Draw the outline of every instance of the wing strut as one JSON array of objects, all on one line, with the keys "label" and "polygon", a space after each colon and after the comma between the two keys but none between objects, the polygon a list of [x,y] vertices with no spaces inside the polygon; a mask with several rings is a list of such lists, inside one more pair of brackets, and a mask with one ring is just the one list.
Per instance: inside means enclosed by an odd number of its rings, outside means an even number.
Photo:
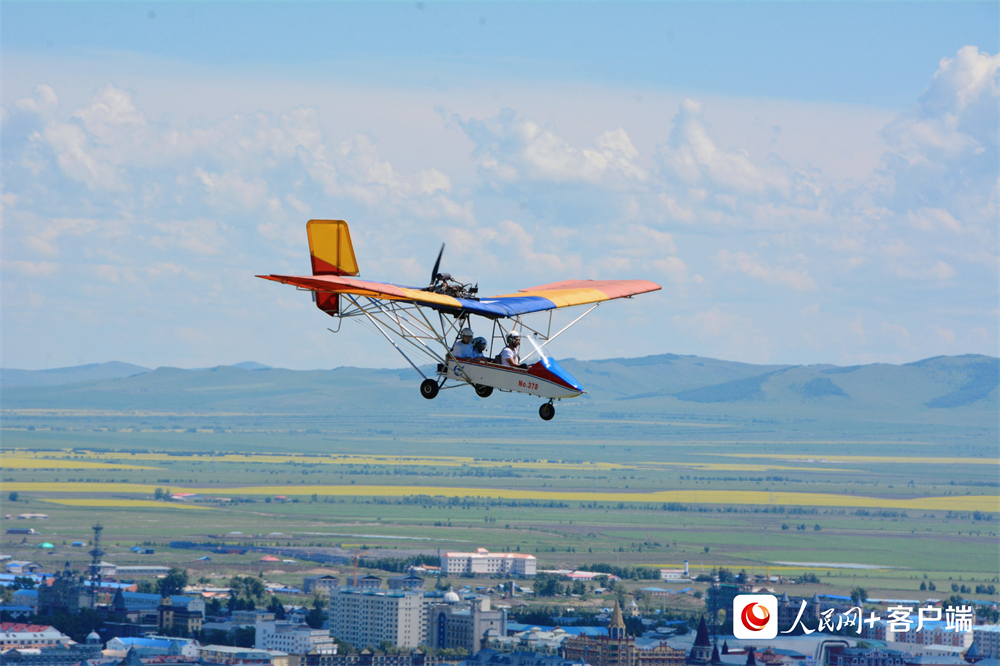
[{"label": "wing strut", "polygon": [[[368,319],[390,343],[425,380],[428,379],[419,368],[392,339],[382,328],[374,317],[373,317],[363,309],[360,310]],[[360,307],[353,297],[348,296],[348,297],[356,307]]]},{"label": "wing strut", "polygon": [[529,358],[535,354],[543,347],[581,320],[600,305],[600,303],[596,303],[572,322],[550,337],[535,350],[530,353],[526,356],[520,359],[522,363],[528,358]]}]

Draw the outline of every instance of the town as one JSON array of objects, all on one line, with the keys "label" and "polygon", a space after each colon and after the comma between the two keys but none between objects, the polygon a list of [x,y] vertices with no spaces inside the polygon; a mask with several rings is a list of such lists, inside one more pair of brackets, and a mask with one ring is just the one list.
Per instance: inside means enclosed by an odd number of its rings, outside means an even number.
[{"label": "town", "polygon": [[[443,663],[470,666],[947,666],[1000,664],[1000,633],[996,604],[952,595],[946,599],[873,599],[860,588],[801,597],[787,592],[796,583],[778,575],[735,573],[720,568],[696,575],[689,567],[613,573],[614,567],[589,566],[587,570],[541,570],[534,554],[494,553],[482,548],[384,563],[357,555],[342,560],[340,570],[317,566],[296,585],[268,581],[262,567],[300,562],[265,553],[258,575],[235,574],[217,584],[203,576],[195,581],[186,568],[153,565],[118,566],[103,559],[101,524],[96,524],[90,542],[74,541],[68,548],[85,549],[91,561],[81,569],[54,568],[2,554],[5,573],[0,574],[0,663],[23,666],[141,666],[145,664],[223,664],[229,666],[433,666]],[[779,636],[772,640],[738,640],[733,633],[732,601],[743,594],[773,594],[777,599]],[[155,557],[155,549],[136,546],[131,551]],[[211,553],[191,558],[202,565],[211,561]],[[976,591],[995,595],[995,586],[979,587]]]}]

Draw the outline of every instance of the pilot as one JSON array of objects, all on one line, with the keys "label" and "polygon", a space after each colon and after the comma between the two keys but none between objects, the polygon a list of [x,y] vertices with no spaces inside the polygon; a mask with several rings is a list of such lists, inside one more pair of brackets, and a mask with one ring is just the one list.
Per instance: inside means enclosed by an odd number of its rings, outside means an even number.
[{"label": "pilot", "polygon": [[509,367],[527,367],[520,364],[518,349],[520,342],[520,335],[517,331],[513,331],[506,337],[507,344],[500,354],[500,362],[502,366]]},{"label": "pilot", "polygon": [[474,352],[474,358],[479,358],[483,357],[485,350],[487,346],[487,340],[483,337],[477,337],[473,340],[472,344]]},{"label": "pilot", "polygon": [[452,348],[452,353],[455,358],[475,358],[475,351],[473,347],[473,332],[471,328],[466,327],[461,330],[459,337],[455,342]]}]

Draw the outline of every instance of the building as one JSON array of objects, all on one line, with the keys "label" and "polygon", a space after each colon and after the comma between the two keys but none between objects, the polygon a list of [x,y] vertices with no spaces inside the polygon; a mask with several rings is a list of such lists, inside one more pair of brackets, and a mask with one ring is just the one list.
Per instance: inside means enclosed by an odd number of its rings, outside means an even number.
[{"label": "building", "polygon": [[19,520],[46,520],[50,517],[46,514],[38,513],[24,513],[18,515],[17,518]]},{"label": "building", "polygon": [[22,648],[0,649],[0,664],[14,666],[72,666],[101,656],[101,648],[100,637],[93,631],[87,638],[85,644],[78,644],[71,641],[67,644],[50,645],[33,648]]},{"label": "building", "polygon": [[687,560],[685,560],[683,569],[660,569],[660,576],[661,580],[678,581],[690,579],[689,572],[689,564]]},{"label": "building", "polygon": [[368,575],[354,579],[354,587],[366,589],[377,589],[381,588],[382,579],[380,577],[372,575]]},{"label": "building", "polygon": [[150,566],[116,566],[114,576],[119,579],[125,578],[158,576],[166,576],[170,571],[170,567],[148,565]]},{"label": "building", "polygon": [[717,655],[713,654],[712,644],[709,638],[706,622],[704,616],[700,620],[695,639],[687,659],[687,664],[698,665],[704,665],[713,663],[713,656],[717,662]]},{"label": "building", "polygon": [[255,625],[262,622],[268,622],[275,621],[276,617],[274,612],[266,610],[243,610],[239,611],[232,611],[230,617],[233,624],[239,626]]},{"label": "building", "polygon": [[300,666],[438,666],[442,664],[455,664],[458,660],[450,660],[439,657],[426,655],[418,650],[414,650],[409,653],[391,654],[384,654],[365,649],[356,654],[307,654],[304,660],[300,660]]},{"label": "building", "polygon": [[35,562],[27,561],[13,560],[4,564],[6,573],[17,575],[21,575],[35,573],[42,570],[43,567],[39,564]]},{"label": "building", "polygon": [[586,666],[586,665],[569,661],[557,655],[543,655],[532,652],[522,652],[504,653],[491,650],[483,650],[461,662],[460,666]]},{"label": "building", "polygon": [[36,610],[34,608],[27,606],[14,605],[0,604],[0,612],[6,613],[11,619],[27,619],[36,614]]},{"label": "building", "polygon": [[973,632],[974,642],[976,646],[980,657],[985,659],[990,658],[996,659],[1000,657],[1000,625],[982,625],[973,627]]},{"label": "building", "polygon": [[[735,597],[739,595],[752,593],[752,586],[727,583],[715,583],[707,589],[706,606],[710,617],[717,617],[718,610],[726,610],[725,622],[719,629],[720,633],[732,634],[732,610]],[[780,614],[781,606],[779,602],[779,627],[784,628],[780,623]]]},{"label": "building", "polygon": [[306,625],[293,622],[280,621],[259,622],[255,626],[255,648],[266,650],[276,650],[292,655],[305,655],[314,651],[318,654],[336,654],[337,647],[328,630],[320,629],[313,629]]},{"label": "building", "polygon": [[119,589],[115,593],[111,605],[111,611],[118,621],[148,623],[158,623],[158,612],[162,597],[158,594],[131,592]]},{"label": "building", "polygon": [[0,624],[0,650],[27,648],[36,648],[68,645],[73,642],[70,638],[53,627],[48,625],[42,625],[4,622]]},{"label": "building", "polygon": [[608,628],[608,635],[599,637],[577,636],[566,640],[563,650],[563,658],[569,661],[585,663],[594,666],[684,666],[686,654],[683,650],[673,648],[663,642],[656,643],[647,648],[639,648],[636,644],[635,638],[627,635],[620,605],[617,601]]},{"label": "building", "polygon": [[176,595],[163,598],[158,607],[158,626],[160,631],[185,635],[192,635],[197,632],[201,631],[205,612],[205,602],[203,598]]},{"label": "building", "polygon": [[[908,631],[894,631],[890,623],[885,620],[881,619],[873,624],[864,623],[862,630],[862,638],[889,642],[893,642],[921,646],[929,645],[946,646],[957,648],[968,648],[973,643],[975,626],[973,632],[957,631],[954,626],[948,627],[946,621],[925,621],[920,631],[916,631],[917,623],[913,621]],[[984,649],[980,643],[979,650]]]},{"label": "building", "polygon": [[357,649],[361,650],[367,647],[377,647],[384,641],[401,648],[415,648],[424,642],[427,633],[426,600],[423,594],[414,592],[390,591],[341,587],[330,595],[329,625],[331,635],[349,643]]},{"label": "building", "polygon": [[247,666],[277,666],[277,661],[287,662],[287,655],[265,650],[216,645],[207,645],[199,648],[199,657],[203,662],[218,664],[231,664]]},{"label": "building", "polygon": [[640,591],[648,594],[651,599],[664,599],[676,594],[671,590],[657,587],[643,587]]},{"label": "building", "polygon": [[39,595],[39,591],[35,589],[20,589],[13,592],[13,604],[28,606],[32,608],[37,612]]},{"label": "building", "polygon": [[388,587],[392,590],[422,590],[426,587],[424,579],[417,576],[411,571],[408,575],[402,576],[390,577],[388,580]]},{"label": "building", "polygon": [[453,590],[445,594],[443,603],[435,604],[429,607],[427,623],[427,645],[436,649],[463,649],[472,654],[486,647],[491,630],[494,636],[506,636],[506,613],[500,610],[491,610],[489,597],[477,597],[464,601]]},{"label": "building", "polygon": [[257,623],[275,621],[275,613],[264,610],[241,610],[239,611],[232,611],[230,618],[233,625],[238,626],[256,625]]},{"label": "building", "polygon": [[307,594],[319,592],[329,595],[335,589],[339,586],[339,581],[338,577],[330,575],[314,575],[303,578],[303,592]]},{"label": "building", "polygon": [[132,637],[116,637],[107,642],[106,649],[113,652],[115,656],[123,656],[131,650],[139,657],[168,656],[178,656],[188,658],[198,658],[198,643],[189,638],[168,637],[164,636]]},{"label": "building", "polygon": [[76,613],[82,608],[89,608],[91,601],[89,591],[85,584],[85,579],[76,575],[67,568],[42,582],[38,589],[38,614],[49,615],[56,611],[63,611],[71,614]]},{"label": "building", "polygon": [[491,553],[483,548],[478,548],[474,553],[448,552],[441,556],[441,569],[443,575],[460,576],[480,576],[501,575],[520,576],[524,577],[536,575],[537,560],[533,555],[518,553]]},{"label": "building", "polygon": [[547,656],[562,656],[565,641],[575,635],[570,633],[559,627],[545,630],[539,627],[532,627],[528,630],[517,632],[509,636],[503,635],[494,636],[489,631],[488,650],[503,653],[532,653]]},{"label": "building", "polygon": [[831,651],[830,660],[830,666],[904,666],[913,657],[909,653],[881,648],[847,648],[837,651]]}]

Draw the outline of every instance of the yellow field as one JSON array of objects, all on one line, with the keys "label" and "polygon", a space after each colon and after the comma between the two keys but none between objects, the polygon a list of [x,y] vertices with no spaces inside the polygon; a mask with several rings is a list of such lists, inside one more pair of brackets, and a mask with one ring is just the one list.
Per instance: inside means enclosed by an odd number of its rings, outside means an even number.
[{"label": "yellow field", "polygon": [[824,472],[848,472],[853,470],[842,468],[838,469],[773,465],[768,464],[764,465],[728,463],[668,462],[644,462],[636,464],[636,468],[645,467],[654,468],[658,467],[683,468],[708,471],[732,471],[765,472],[775,470],[813,471]]},{"label": "yellow field", "polygon": [[525,461],[484,460],[471,457],[449,456],[402,456],[380,455],[336,455],[322,456],[291,454],[212,454],[180,456],[157,453],[143,453],[129,454],[98,452],[79,453],[70,451],[33,453],[28,451],[19,450],[8,453],[0,452],[3,467],[8,468],[7,459],[19,461],[37,460],[46,462],[35,467],[58,467],[57,461],[84,461],[123,460],[149,462],[182,461],[203,461],[233,463],[252,463],[275,464],[287,463],[308,464],[416,466],[477,467],[507,467],[521,469],[561,470],[635,470],[636,466],[599,462]]},{"label": "yellow field", "polygon": [[0,467],[7,469],[73,468],[108,469],[158,469],[102,461],[114,461],[160,462],[190,460],[230,463],[280,464],[284,463],[348,465],[467,467],[483,468],[506,467],[514,469],[568,471],[627,470],[663,467],[710,471],[731,471],[764,472],[775,470],[816,471],[826,472],[848,470],[767,464],[680,462],[645,462],[633,464],[621,464],[602,462],[566,462],[554,460],[527,461],[523,460],[489,460],[457,456],[340,455],[320,456],[292,454],[237,454],[176,456],[159,453],[143,453],[129,454],[68,451],[36,453],[18,450],[7,453],[0,452]]},{"label": "yellow field", "polygon": [[[888,498],[833,494],[755,491],[682,490],[645,493],[549,491],[543,490],[401,486],[348,485],[295,485],[218,488],[204,488],[168,487],[171,492],[187,492],[208,495],[272,495],[303,496],[315,494],[330,496],[386,496],[397,497],[418,495],[563,501],[610,502],[676,502],[700,504],[853,507],[884,508],[917,510],[1000,511],[1000,497],[993,495],[973,495],[940,497]],[[121,493],[153,493],[157,486],[149,484],[129,484],[9,482],[3,485],[4,492],[71,493],[93,494],[110,492]]]},{"label": "yellow field", "polygon": [[25,456],[21,455],[4,455],[0,459],[0,468],[5,469],[94,469],[117,470],[148,470],[159,469],[155,467],[129,465],[105,462],[97,462]]},{"label": "yellow field", "polygon": [[47,499],[41,500],[50,503],[72,506],[129,508],[184,509],[211,510],[207,507],[173,502],[163,502],[148,500],[116,499],[107,499],[94,498],[90,499],[69,499],[61,500]]},{"label": "yellow field", "polygon": [[929,457],[871,456],[849,456],[827,455],[817,456],[807,455],[767,454],[741,454],[720,453],[707,455],[730,457],[762,459],[774,459],[789,462],[817,463],[830,462],[836,463],[845,462],[923,464],[936,464],[940,465],[953,464],[995,465],[1000,464],[1000,458]]}]

